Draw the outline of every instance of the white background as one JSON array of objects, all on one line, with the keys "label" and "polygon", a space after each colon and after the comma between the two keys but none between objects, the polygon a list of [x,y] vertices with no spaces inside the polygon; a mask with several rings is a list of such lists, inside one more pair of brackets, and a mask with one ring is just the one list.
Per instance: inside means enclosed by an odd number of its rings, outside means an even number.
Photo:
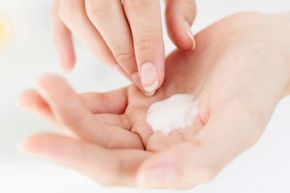
[{"label": "white background", "polygon": [[[75,172],[56,165],[48,161],[30,157],[21,154],[18,147],[22,140],[31,133],[53,129],[48,124],[36,117],[16,107],[17,97],[22,89],[32,86],[36,79],[42,72],[53,71],[58,71],[56,56],[52,43],[49,30],[48,11],[50,7],[50,1],[28,0],[0,0],[0,18],[4,18],[10,29],[9,37],[6,43],[0,46],[0,192],[11,193],[68,193],[81,193],[133,192],[137,190],[119,189],[109,189],[100,187],[93,181]],[[204,193],[214,192],[219,193],[235,193],[256,192],[271,193],[275,192],[284,193],[290,193],[290,112],[290,98],[286,98],[279,105],[270,122],[264,135],[259,143],[252,149],[244,154],[231,164],[212,182],[189,192]],[[199,0],[198,5],[198,15],[194,27],[195,32],[215,21],[229,14],[244,10],[253,10],[274,13],[290,10],[290,0],[237,0],[233,1],[225,0]],[[111,89],[128,83],[115,73],[107,69],[88,54],[85,49],[78,45],[78,63],[77,68],[68,78],[78,91],[87,91],[91,90],[102,91]],[[174,48],[166,37],[167,53]]]}]

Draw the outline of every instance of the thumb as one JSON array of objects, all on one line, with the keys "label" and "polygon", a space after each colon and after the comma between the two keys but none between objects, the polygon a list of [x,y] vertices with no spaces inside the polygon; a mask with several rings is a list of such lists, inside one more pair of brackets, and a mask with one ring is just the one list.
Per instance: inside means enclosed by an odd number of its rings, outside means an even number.
[{"label": "thumb", "polygon": [[166,0],[166,20],[168,33],[171,39],[175,44],[177,47],[183,50],[187,50],[194,49],[195,47],[195,40],[191,30],[191,26],[195,17],[196,13],[196,5],[194,0]]},{"label": "thumb", "polygon": [[[157,154],[153,157],[145,162],[140,168],[137,177],[139,185],[143,187],[154,188],[163,188],[188,189],[208,181],[215,177],[217,173],[235,158],[247,149],[257,142],[262,133],[264,125],[254,119],[250,112],[242,110],[241,107],[235,107],[230,110],[224,109],[212,116],[209,122],[200,131],[194,138],[185,143],[176,146],[163,152]],[[236,112],[237,108],[241,112]]]},{"label": "thumb", "polygon": [[185,143],[177,146],[162,153],[158,154],[143,164],[140,169],[137,176],[138,186],[146,188],[159,188],[182,189],[190,189],[198,185],[208,181],[214,177],[217,172],[217,168],[213,165],[212,160],[208,152],[202,152],[202,148],[200,148],[198,144],[189,143]]},{"label": "thumb", "polygon": [[219,160],[215,160],[211,153],[199,147],[199,144],[187,143],[183,143],[169,150],[157,155],[146,162],[141,167],[137,176],[137,179],[139,186],[147,188],[161,188],[184,189],[190,189],[198,185],[206,182],[211,180],[215,176],[219,170],[218,165],[220,164],[217,164]]},{"label": "thumb", "polygon": [[161,14],[160,1],[156,1],[140,0],[136,1],[128,0],[124,0],[123,4],[127,19],[131,29],[133,41],[136,60],[138,66],[139,78],[140,81],[136,80],[142,84],[142,86],[146,95],[153,95],[156,91],[162,84],[164,80],[164,61],[165,57],[162,27]]}]

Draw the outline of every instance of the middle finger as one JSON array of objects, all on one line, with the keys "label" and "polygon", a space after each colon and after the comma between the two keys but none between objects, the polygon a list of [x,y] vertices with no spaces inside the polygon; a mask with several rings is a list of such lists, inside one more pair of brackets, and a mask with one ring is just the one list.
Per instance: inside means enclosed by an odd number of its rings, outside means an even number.
[{"label": "middle finger", "polygon": [[131,32],[124,12],[122,4],[120,0],[112,0],[108,1],[98,0],[86,0],[86,10],[89,18],[96,28],[100,33],[110,49],[113,55],[118,63],[129,76],[131,79],[133,74],[133,73],[137,72],[137,68],[135,56],[134,52],[133,43]]}]

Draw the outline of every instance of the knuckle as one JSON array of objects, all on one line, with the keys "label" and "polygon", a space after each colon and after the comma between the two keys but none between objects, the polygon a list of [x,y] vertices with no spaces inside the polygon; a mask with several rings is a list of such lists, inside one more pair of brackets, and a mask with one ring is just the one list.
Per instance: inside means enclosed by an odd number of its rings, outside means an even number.
[{"label": "knuckle", "polygon": [[79,14],[80,12],[77,0],[68,0],[70,1],[65,0],[61,0],[59,6],[58,14],[60,19],[64,22],[67,23],[69,23],[75,20],[77,16],[78,12]]},{"label": "knuckle", "polygon": [[128,51],[115,51],[114,54],[115,57],[119,64],[120,63],[128,63],[128,61],[130,61],[134,59],[134,54]]},{"label": "knuckle", "polygon": [[108,1],[92,0],[87,0],[86,3],[86,8],[87,14],[89,18],[94,19],[98,18],[99,19],[103,19],[107,17],[108,12],[109,8],[110,8],[108,3],[105,3]]},{"label": "knuckle", "polygon": [[128,7],[130,7],[130,9],[137,11],[143,9],[145,8],[143,7],[147,7],[151,5],[152,3],[151,1],[145,0],[124,0],[124,5]]},{"label": "knuckle", "polygon": [[155,37],[151,37],[153,36],[145,32],[144,34],[144,31],[142,35],[141,33],[140,36],[136,39],[135,44],[136,50],[142,51],[142,53],[148,53],[148,54],[153,52],[151,51],[156,51],[155,47],[157,46],[156,42],[160,42],[156,40]]}]

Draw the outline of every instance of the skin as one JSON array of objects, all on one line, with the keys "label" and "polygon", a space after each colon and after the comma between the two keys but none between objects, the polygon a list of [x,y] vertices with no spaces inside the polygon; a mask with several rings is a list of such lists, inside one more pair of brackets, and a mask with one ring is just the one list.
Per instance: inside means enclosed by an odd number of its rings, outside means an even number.
[{"label": "skin", "polygon": [[[132,0],[112,0],[108,1],[94,0],[54,0],[52,14],[53,32],[56,46],[60,56],[61,65],[65,71],[69,71],[73,69],[75,62],[75,54],[71,34],[74,34],[82,43],[86,47],[92,52],[94,56],[103,62],[115,67],[136,84],[141,90],[150,95],[154,94],[155,90],[159,88],[162,84],[164,79],[164,70],[165,58],[161,16],[161,7],[160,0],[140,0],[136,1]],[[195,0],[165,0],[166,9],[165,11],[168,34],[179,49],[188,50],[195,48],[195,41],[190,29],[195,17]],[[151,63],[150,68],[143,65]]]},{"label": "skin", "polygon": [[[96,93],[76,94],[70,86],[61,77],[54,75],[44,75],[38,82],[38,88],[25,91],[21,98],[21,104],[25,107],[40,114],[64,130],[72,131],[73,135],[48,134],[43,133],[32,136],[25,142],[24,147],[27,152],[48,158],[75,169],[93,178],[99,183],[109,186],[139,186],[149,188],[163,188],[186,189],[192,188],[213,178],[230,162],[257,142],[262,134],[277,104],[285,95],[289,94],[290,55],[289,51],[290,41],[288,36],[290,29],[289,17],[274,15],[264,15],[256,13],[241,13],[226,18],[209,27],[201,32],[196,36],[197,46],[196,50],[186,52],[178,50],[169,55],[166,60],[166,75],[164,84],[153,97],[146,97],[133,85],[119,90],[106,93]],[[154,102],[178,93],[192,93],[196,98],[199,108],[199,112],[192,126],[183,132],[175,131],[166,136],[159,133],[153,133],[145,121],[147,108]]]}]

